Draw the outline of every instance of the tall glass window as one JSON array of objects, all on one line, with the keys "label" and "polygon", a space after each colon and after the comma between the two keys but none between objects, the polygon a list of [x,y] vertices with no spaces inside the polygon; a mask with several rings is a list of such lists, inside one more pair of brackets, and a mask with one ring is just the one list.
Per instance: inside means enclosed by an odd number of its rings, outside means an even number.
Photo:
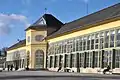
[{"label": "tall glass window", "polygon": [[83,42],[82,40],[83,44],[83,50],[86,50],[86,43],[87,37],[83,37]]},{"label": "tall glass window", "polygon": [[103,49],[104,47],[104,32],[101,32],[100,35],[100,49]]},{"label": "tall glass window", "polygon": [[60,54],[60,43],[58,43],[58,54]]},{"label": "tall glass window", "polygon": [[120,50],[116,50],[115,57],[115,68],[120,68]]},{"label": "tall glass window", "polygon": [[86,67],[89,67],[90,61],[89,62],[90,58],[89,56],[90,54],[88,51],[86,54]]},{"label": "tall glass window", "polygon": [[90,36],[87,36],[87,50],[90,50]]},{"label": "tall glass window", "polygon": [[89,57],[90,55],[89,60],[89,67],[92,67],[93,59],[93,52],[89,52]]},{"label": "tall glass window", "polygon": [[74,53],[75,51],[76,47],[75,49],[76,45],[76,41],[77,40],[73,39],[73,47],[72,48]]},{"label": "tall glass window", "polygon": [[55,44],[53,44],[53,54],[55,54]]},{"label": "tall glass window", "polygon": [[109,31],[106,31],[105,34],[105,48],[108,48],[109,46],[109,34],[110,36]]},{"label": "tall glass window", "polygon": [[72,52],[72,48],[73,44],[72,40],[68,40],[67,45],[67,51],[68,53]]},{"label": "tall glass window", "polygon": [[119,47],[120,45],[120,29],[118,29],[116,35],[116,46]]},{"label": "tall glass window", "polygon": [[107,67],[108,65],[108,53],[106,52],[102,55],[104,56],[103,61],[104,67]]},{"label": "tall glass window", "polygon": [[80,53],[80,59],[79,57],[80,61],[79,59],[79,65],[80,67],[84,67],[84,53]]},{"label": "tall glass window", "polygon": [[64,53],[68,52],[66,50],[67,46],[67,42],[64,42],[63,46],[64,45],[63,49],[63,53]]},{"label": "tall glass window", "polygon": [[99,64],[98,62],[99,66],[100,67],[101,67],[102,55],[102,51],[99,51]]},{"label": "tall glass window", "polygon": [[59,43],[57,43],[57,54],[59,54]]},{"label": "tall glass window", "polygon": [[75,54],[72,54],[71,57],[72,61],[71,59],[72,63],[72,67],[75,67],[75,63],[74,65],[75,61]]},{"label": "tall glass window", "polygon": [[50,68],[53,67],[52,64],[53,63],[52,60],[53,59],[51,55],[50,57]]},{"label": "tall glass window", "polygon": [[94,58],[94,67],[97,67],[98,65],[98,59],[99,59],[98,55],[98,51],[95,51]]},{"label": "tall glass window", "polygon": [[65,52],[64,51],[64,42],[62,42],[61,46],[62,48],[61,53]]},{"label": "tall glass window", "polygon": [[109,65],[111,68],[112,60],[112,51],[105,51],[103,57],[104,55],[103,64],[104,62],[104,67],[107,67]]},{"label": "tall glass window", "polygon": [[110,32],[110,47],[114,47],[114,39],[115,31],[113,30],[111,31]]},{"label": "tall glass window", "polygon": [[52,63],[52,67],[54,67],[54,58],[53,57],[55,56],[51,56]]},{"label": "tall glass window", "polygon": [[55,67],[58,67],[58,56],[55,56]]},{"label": "tall glass window", "polygon": [[65,62],[66,60],[65,65],[67,67],[69,67],[69,56],[67,55],[65,55]]},{"label": "tall glass window", "polygon": [[54,47],[55,54],[57,54],[57,44],[55,44]]},{"label": "tall glass window", "polygon": [[91,35],[91,49],[94,49],[94,42],[95,36],[93,35]]},{"label": "tall glass window", "polygon": [[60,43],[59,46],[59,53],[62,53],[62,43]]},{"label": "tall glass window", "polygon": [[62,68],[63,64],[63,55],[60,55],[59,58],[59,66],[61,66]]},{"label": "tall glass window", "polygon": [[99,43],[99,33],[96,33],[95,36],[95,49],[98,49]]},{"label": "tall glass window", "polygon": [[48,54],[49,54],[53,53],[51,52],[52,50],[50,49],[52,49],[50,45],[48,49]]},{"label": "tall glass window", "polygon": [[54,44],[52,44],[51,53],[52,54],[54,54]]},{"label": "tall glass window", "polygon": [[77,37],[76,42],[76,51],[80,50],[79,49],[79,39]]},{"label": "tall glass window", "polygon": [[44,52],[41,50],[37,50],[35,54],[35,63],[36,63],[35,67],[38,68],[43,68],[44,62]]},{"label": "tall glass window", "polygon": [[79,51],[82,51],[83,49],[83,42],[82,44],[83,38],[80,38],[79,41]]}]

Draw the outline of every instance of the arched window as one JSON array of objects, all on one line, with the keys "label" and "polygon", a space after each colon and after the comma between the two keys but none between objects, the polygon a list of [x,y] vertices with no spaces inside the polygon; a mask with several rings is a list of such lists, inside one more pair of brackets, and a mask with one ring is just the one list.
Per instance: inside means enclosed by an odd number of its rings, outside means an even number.
[{"label": "arched window", "polygon": [[43,68],[44,64],[44,52],[41,50],[37,50],[35,53],[35,68]]}]

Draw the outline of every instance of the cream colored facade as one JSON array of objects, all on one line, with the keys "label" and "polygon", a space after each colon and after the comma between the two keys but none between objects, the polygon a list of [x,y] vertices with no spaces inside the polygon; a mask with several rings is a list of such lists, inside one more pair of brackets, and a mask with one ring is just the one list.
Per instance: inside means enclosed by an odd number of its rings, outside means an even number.
[{"label": "cream colored facade", "polygon": [[[8,48],[7,55],[7,60],[6,65],[11,65],[9,66],[13,65],[15,69],[16,66],[18,69],[22,69],[21,68],[21,65],[23,65],[23,61],[24,61],[24,67],[23,66],[24,69],[28,67],[28,68],[33,69],[46,69],[47,64],[46,59],[47,61],[47,52],[48,44],[46,40],[45,39],[47,36],[57,30],[63,23],[58,20],[53,16],[50,14],[45,14],[33,24],[28,27],[25,31],[26,31],[26,35],[25,40],[20,41],[17,43]],[[25,55],[24,58],[25,59],[21,62],[21,58],[20,57],[16,57],[15,61],[13,57],[18,54],[19,55]],[[24,51],[24,53],[22,52],[20,51]]]},{"label": "cream colored facade", "polygon": [[[109,21],[100,24],[96,26],[92,26],[90,25],[84,27],[88,27],[86,29],[82,29],[71,31],[71,33],[65,33],[61,35],[59,35],[53,38],[49,38],[48,41],[49,45],[48,62],[48,69],[53,71],[57,71],[58,70],[60,66],[62,66],[62,70],[65,71],[66,71],[68,68],[70,72],[90,73],[99,73],[103,71],[108,65],[110,66],[113,73],[120,73],[120,60],[118,60],[120,57],[120,51],[119,53],[120,48],[119,43],[120,20],[119,18],[115,20],[112,20],[112,19],[108,22]],[[103,43],[101,43],[101,39],[103,39]],[[86,42],[85,47],[84,45],[84,41]],[[94,43],[93,43],[92,42],[94,38]],[[93,50],[92,48],[92,44],[93,44]],[[82,41],[81,45],[79,42],[81,42]],[[94,37],[92,40],[92,36]],[[106,38],[107,36],[107,40],[106,42]],[[104,34],[104,37],[100,37],[103,36]],[[79,49],[80,47],[81,49],[81,50]],[[97,43],[95,42],[98,41]],[[105,46],[108,45],[107,47]],[[112,41],[113,39],[113,43]],[[97,48],[96,46],[97,44]],[[102,49],[101,47],[102,45]],[[89,50],[88,48],[89,46]],[[86,54],[86,58],[85,56]],[[93,56],[94,54],[94,58]],[[52,50],[53,49],[55,50]],[[63,58],[60,58],[61,57]],[[83,58],[85,59],[82,59]],[[63,65],[60,65],[61,64]]]},{"label": "cream colored facade", "polygon": [[[29,64],[30,68],[35,68],[35,61],[36,63],[35,58],[36,58],[35,54],[37,50],[39,50],[43,51],[44,55],[44,59],[43,62],[44,60],[43,68],[47,67],[46,66],[45,62],[46,64],[46,54],[47,42],[44,40],[40,42],[41,41],[36,41],[35,38],[35,36],[39,35],[43,35],[44,37],[48,35],[47,34],[46,30],[38,30],[40,31],[33,30],[29,29],[31,30],[26,31],[26,53],[29,52],[30,52],[30,66]],[[28,35],[30,38],[30,42],[28,42]]]},{"label": "cream colored facade", "polygon": [[24,46],[25,47],[21,47],[13,50],[7,51],[7,55],[6,62],[7,60],[6,67],[7,69],[7,65],[13,65],[15,69],[16,65],[17,66],[21,69],[24,69],[26,66],[26,47]]},{"label": "cream colored facade", "polygon": [[[23,50],[25,51],[25,63],[24,67],[25,69],[27,65],[29,68],[34,69],[42,68],[46,69],[53,71],[58,71],[61,67],[61,71],[73,72],[88,73],[98,73],[103,71],[108,66],[110,66],[112,72],[119,73],[120,73],[120,21],[119,10],[116,10],[117,8],[119,9],[120,8],[120,4],[115,5],[113,6],[100,11],[89,15],[69,23],[64,24],[61,22],[55,19],[52,15],[48,14],[46,14],[35,23],[28,28],[26,30],[26,41],[25,46],[13,49],[8,51],[7,54],[7,61],[14,61],[14,59],[10,56],[13,56],[18,53],[10,55],[12,53]],[[22,64],[23,60],[22,62],[19,62],[20,66],[22,66]],[[18,61],[22,59],[16,58]],[[109,13],[113,11],[114,13]],[[114,10],[116,11],[115,13]],[[70,26],[70,31],[69,29]],[[56,33],[59,32],[58,34]]]},{"label": "cream colored facade", "polygon": [[[36,41],[35,38],[37,35],[41,35],[45,37],[47,34],[46,30],[34,30],[30,29],[26,31],[26,44],[25,46],[10,50],[7,51],[7,61],[8,63],[11,62],[9,65],[13,64],[15,68],[16,65],[14,61],[17,60],[18,60],[18,64],[17,62],[19,69],[24,68],[26,68],[27,67],[27,63],[28,64],[30,65],[28,66],[31,70],[32,69],[43,68],[41,69],[46,68],[46,53],[47,43],[44,39],[41,41]],[[41,57],[40,56],[41,53],[42,55],[42,60],[43,58],[42,62],[43,61],[41,65],[43,66],[39,67],[40,66],[36,67],[36,62],[38,61],[35,61],[41,58],[36,59],[37,56]],[[29,56],[29,63],[28,63],[27,62],[28,54]],[[16,56],[15,59],[13,57],[17,54],[19,54],[19,56]],[[28,42],[28,36],[30,40]],[[39,52],[38,53],[37,55],[37,50],[38,51],[41,51]],[[20,60],[24,59],[24,64],[23,61]],[[23,51],[25,52],[20,52]]]}]

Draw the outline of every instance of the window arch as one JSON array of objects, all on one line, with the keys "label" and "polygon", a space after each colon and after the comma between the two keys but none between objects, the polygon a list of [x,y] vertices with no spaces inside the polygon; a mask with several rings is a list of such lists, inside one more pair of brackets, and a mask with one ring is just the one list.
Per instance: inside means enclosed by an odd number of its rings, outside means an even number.
[{"label": "window arch", "polygon": [[35,68],[43,68],[44,64],[44,54],[43,50],[36,50],[35,55]]}]

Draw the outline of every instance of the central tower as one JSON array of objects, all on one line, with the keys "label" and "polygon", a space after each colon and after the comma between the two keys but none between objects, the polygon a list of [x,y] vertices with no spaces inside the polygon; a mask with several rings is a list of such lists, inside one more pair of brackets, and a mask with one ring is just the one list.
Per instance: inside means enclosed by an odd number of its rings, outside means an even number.
[{"label": "central tower", "polygon": [[41,18],[36,21],[36,22],[26,29],[26,52],[28,57],[27,64],[29,67],[30,68],[37,68],[35,69],[42,68],[40,69],[46,68],[47,64],[46,66],[47,62],[46,63],[47,55],[47,41],[44,39],[49,35],[50,35],[55,32],[61,28],[62,27],[60,26],[64,24],[55,18],[55,17],[50,14],[44,14]]}]

